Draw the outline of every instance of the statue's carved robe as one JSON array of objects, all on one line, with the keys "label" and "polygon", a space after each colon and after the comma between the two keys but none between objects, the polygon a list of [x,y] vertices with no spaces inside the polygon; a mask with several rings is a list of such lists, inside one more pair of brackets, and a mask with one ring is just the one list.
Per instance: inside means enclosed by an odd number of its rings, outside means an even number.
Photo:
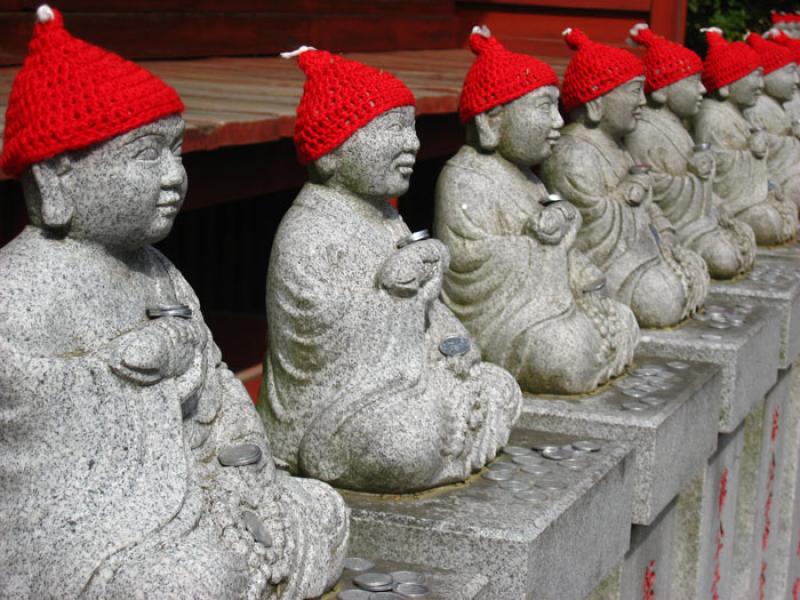
[{"label": "statue's carved robe", "polygon": [[[236,550],[252,551],[252,537],[235,550],[222,541],[218,517],[227,502],[236,501],[256,512],[270,530],[285,528],[295,539],[288,547],[275,536],[275,550],[293,573],[289,580],[273,572],[285,585],[281,598],[317,597],[338,573],[347,539],[347,512],[332,490],[323,490],[317,482],[300,483],[274,468],[262,424],[244,388],[226,367],[209,331],[188,372],[144,387],[117,376],[109,368],[108,344],[146,319],[144,305],[129,313],[127,300],[145,279],[153,284],[153,300],[168,304],[185,303],[203,321],[194,292],[173,265],[154,249],[145,247],[135,273],[121,265],[116,281],[130,279],[128,288],[110,283],[103,270],[108,263],[92,260],[98,251],[73,245],[74,253],[60,248],[70,242],[54,240],[31,226],[0,252],[0,277],[13,284],[0,288],[0,524],[0,598],[126,598],[139,592],[148,598],[241,598],[250,590],[264,590],[266,585]],[[264,456],[248,475],[220,467],[216,455],[222,447],[244,443],[257,444]],[[284,513],[276,502],[297,505]]]},{"label": "statue's carved robe", "polygon": [[363,201],[317,184],[307,184],[283,219],[274,241],[267,282],[268,348],[260,408],[276,455],[288,462],[292,469],[345,487],[374,491],[407,491],[463,479],[490,459],[506,440],[519,411],[520,390],[509,374],[496,366],[480,362],[477,347],[462,359],[474,362],[467,376],[457,376],[437,347],[445,337],[468,335],[463,326],[439,300],[428,301],[421,293],[406,298],[392,295],[378,285],[378,272],[399,241],[410,232],[398,214],[387,205],[381,215],[370,220],[361,211]]},{"label": "statue's carved robe", "polygon": [[[565,393],[588,392],[622,372],[632,357],[638,338],[638,326],[631,311],[621,304],[597,294],[583,291],[602,280],[602,274],[573,248],[574,233],[556,245],[543,243],[525,231],[528,224],[543,208],[540,202],[548,196],[544,185],[531,173],[527,175],[497,154],[482,154],[466,145],[445,166],[437,184],[435,226],[437,235],[451,250],[451,263],[445,277],[442,298],[477,339],[485,358],[508,369],[524,389],[534,392]],[[580,227],[580,218],[576,211],[574,226]]]},{"label": "statue's carved robe", "polygon": [[766,158],[758,158],[750,151],[749,142],[752,126],[732,103],[711,98],[705,98],[694,124],[694,138],[697,143],[710,143],[715,156],[716,168],[714,183],[715,199],[733,216],[743,221],[752,228],[758,245],[771,245],[787,242],[794,237],[797,226],[797,212],[794,206],[777,200],[768,189],[768,167]]},{"label": "statue's carved robe", "polygon": [[626,137],[626,146],[637,162],[650,165],[653,185],[653,200],[673,225],[681,243],[703,256],[712,277],[731,278],[750,269],[753,263],[755,239],[751,229],[745,224],[720,213],[714,203],[712,178],[704,179],[689,171],[689,162],[693,156],[694,141],[679,118],[666,107],[656,109],[645,107],[634,131]]},{"label": "statue's carved robe", "polygon": [[574,122],[566,127],[551,156],[543,165],[542,174],[546,185],[574,204],[580,211],[584,221],[575,245],[606,274],[610,295],[631,307],[642,327],[661,327],[674,324],[686,317],[704,301],[708,287],[708,272],[701,258],[678,245],[667,246],[660,234],[669,235],[673,227],[650,198],[637,207],[630,206],[624,198],[622,186],[630,168],[634,163],[629,153],[597,128],[590,129]]},{"label": "statue's carved robe", "polygon": [[745,115],[749,122],[765,129],[768,133],[768,145],[767,166],[770,180],[779,186],[784,199],[800,207],[800,140],[794,135],[790,118],[782,106],[773,98],[766,94],[761,94],[755,106],[745,111]]}]

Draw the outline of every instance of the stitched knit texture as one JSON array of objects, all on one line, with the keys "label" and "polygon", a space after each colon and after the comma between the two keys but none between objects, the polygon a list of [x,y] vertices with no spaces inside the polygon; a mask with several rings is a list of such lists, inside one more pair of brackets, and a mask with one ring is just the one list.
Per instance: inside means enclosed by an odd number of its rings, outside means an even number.
[{"label": "stitched knit texture", "polygon": [[644,64],[646,77],[645,88],[646,93],[660,89],[687,77],[701,72],[703,68],[703,62],[697,54],[685,47],[656,34],[647,25],[643,24],[638,26],[638,31],[632,31],[631,39],[647,49],[642,59]]},{"label": "stitched knit texture", "polygon": [[795,61],[791,51],[783,46],[767,40],[758,34],[750,32],[745,39],[746,43],[758,54],[765,75],[775,71]]},{"label": "stitched knit texture", "polygon": [[494,36],[485,37],[479,33],[473,33],[468,40],[473,53],[477,55],[465,78],[459,104],[459,118],[464,122],[496,106],[508,103],[538,88],[545,86],[558,86],[558,79],[552,68],[547,64],[531,56],[508,51]]},{"label": "stitched knit texture", "polygon": [[392,74],[330,53],[323,50],[310,49],[298,55],[299,65],[306,75],[303,94],[297,112],[294,138],[299,162],[303,165],[307,165],[338,147],[359,129],[376,117],[394,108],[415,105],[415,98],[407,86]]},{"label": "stitched knit texture", "polygon": [[800,63],[800,40],[792,38],[783,31],[775,28],[768,31],[764,36],[767,37],[773,42],[786,48],[791,52],[796,63]]},{"label": "stitched knit texture", "polygon": [[17,178],[30,165],[71,150],[78,150],[109,139],[161,118],[182,112],[184,105],[175,90],[141,67],[115,54],[71,36],[64,28],[60,11],[53,10],[54,19],[44,22],[37,22],[26,58],[12,85],[5,118],[4,143],[0,166],[7,174]]},{"label": "stitched knit texture", "polygon": [[626,50],[605,45],[590,40],[586,34],[577,28],[572,28],[564,32],[565,41],[569,47],[577,51],[569,62],[564,75],[562,87],[562,100],[564,111],[568,113],[573,109],[604,94],[636,77],[644,75],[644,66],[641,60],[632,53]]},{"label": "stitched knit texture", "polygon": [[750,74],[761,66],[758,55],[744,42],[729,43],[722,35],[722,31],[715,27],[705,31],[708,48],[704,63],[702,81],[709,93],[734,82]]}]

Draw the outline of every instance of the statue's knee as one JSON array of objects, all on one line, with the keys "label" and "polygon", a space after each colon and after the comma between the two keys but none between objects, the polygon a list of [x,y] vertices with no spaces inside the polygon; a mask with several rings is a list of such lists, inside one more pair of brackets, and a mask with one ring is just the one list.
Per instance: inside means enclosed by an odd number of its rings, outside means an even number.
[{"label": "statue's knee", "polygon": [[708,244],[701,248],[701,254],[705,261],[709,271],[710,276],[715,279],[729,279],[738,274],[742,267],[740,254],[734,246],[726,240],[719,238]]},{"label": "statue's knee", "polygon": [[642,276],[632,296],[631,307],[641,327],[663,327],[676,324],[682,319],[686,309],[686,292],[680,279],[664,264],[657,268],[651,268]]}]

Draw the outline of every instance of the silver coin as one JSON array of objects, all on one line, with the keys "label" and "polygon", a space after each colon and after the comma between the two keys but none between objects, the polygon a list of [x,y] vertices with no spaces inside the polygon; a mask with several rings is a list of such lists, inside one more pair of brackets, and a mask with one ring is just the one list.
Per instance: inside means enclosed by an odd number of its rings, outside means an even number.
[{"label": "silver coin", "polygon": [[560,202],[564,200],[562,196],[558,192],[554,192],[547,195],[545,199],[539,202],[545,206],[558,202]]},{"label": "silver coin", "polygon": [[736,308],[745,311],[750,312],[754,309],[754,305],[746,303],[740,303],[736,305]]},{"label": "silver coin", "polygon": [[559,444],[547,443],[538,443],[533,445],[533,449],[537,451],[541,452],[548,449],[552,449],[559,448]]},{"label": "silver coin", "polygon": [[698,313],[692,316],[693,320],[701,322],[705,322],[709,320],[709,315],[702,313]]},{"label": "silver coin", "polygon": [[559,461],[573,457],[573,451],[562,448],[556,448],[558,449],[546,450],[542,452],[542,456],[551,460]]},{"label": "silver coin", "polygon": [[398,241],[396,245],[396,249],[400,249],[411,244],[430,238],[430,233],[428,229],[423,229],[412,233]]},{"label": "silver coin", "polygon": [[717,329],[727,329],[731,327],[731,325],[726,321],[709,321],[708,324],[709,327]]},{"label": "silver coin", "polygon": [[533,450],[529,448],[522,447],[516,446],[507,446],[503,448],[503,453],[513,457],[527,455],[533,455]]},{"label": "silver coin", "polygon": [[147,307],[145,312],[148,318],[153,319],[170,316],[179,318],[190,319],[193,314],[192,310],[188,305],[182,304],[176,304],[174,305],[158,305]]},{"label": "silver coin", "polygon": [[639,412],[647,410],[651,407],[639,401],[635,400],[636,401],[629,401],[622,403],[621,408],[628,411]]},{"label": "silver coin", "polygon": [[540,490],[532,489],[515,493],[514,497],[520,500],[537,503],[544,502],[548,500],[547,494]]},{"label": "silver coin", "polygon": [[638,388],[630,388],[622,391],[622,394],[626,396],[631,397],[636,399],[644,397],[649,393],[649,391]]},{"label": "silver coin", "polygon": [[595,442],[586,440],[583,440],[572,443],[573,447],[577,450],[591,452],[596,452],[600,450],[601,446]]},{"label": "silver coin", "polygon": [[681,361],[671,361],[666,363],[669,368],[676,370],[684,370],[689,368],[690,366],[689,364]]},{"label": "silver coin", "polygon": [[526,466],[527,465],[541,465],[543,461],[541,457],[537,455],[533,455],[527,456],[526,454],[522,456],[516,456],[512,458],[512,462],[518,465]]},{"label": "silver coin", "polygon": [[363,589],[374,592],[387,591],[391,590],[393,586],[393,582],[392,578],[389,574],[377,572],[367,572],[359,575],[354,578],[353,581],[357,586]]},{"label": "silver coin", "polygon": [[431,590],[426,585],[419,583],[401,583],[394,588],[396,592],[400,594],[405,598],[421,598],[429,596],[431,594]]},{"label": "silver coin", "polygon": [[420,584],[425,583],[426,579],[425,574],[413,571],[396,571],[390,573],[395,585],[405,583],[413,583]]},{"label": "silver coin", "polygon": [[709,143],[699,143],[694,146],[694,151],[696,152],[700,152],[709,150],[711,148],[711,144]]},{"label": "silver coin", "polygon": [[536,487],[547,490],[561,490],[567,487],[566,483],[556,479],[546,478],[541,478],[534,483]]},{"label": "silver coin", "polygon": [[729,322],[732,327],[741,327],[745,324],[745,320],[740,318],[732,318],[728,320],[730,321]]},{"label": "silver coin", "polygon": [[369,600],[370,596],[370,592],[363,590],[353,589],[349,589],[338,592],[337,596],[337,600]]},{"label": "silver coin", "polygon": [[343,565],[344,569],[357,572],[367,572],[375,566],[374,562],[364,558],[358,557],[349,557],[344,560]]},{"label": "silver coin", "polygon": [[255,541],[267,547],[272,547],[272,540],[271,536],[265,527],[261,519],[252,511],[246,510],[242,512],[242,519],[248,531],[253,537]]},{"label": "silver coin", "polygon": [[469,352],[471,345],[470,340],[467,338],[459,336],[447,337],[439,343],[439,351],[445,356],[451,357],[464,355]]},{"label": "silver coin", "polygon": [[530,487],[530,484],[531,483],[515,479],[511,479],[513,480],[503,481],[498,484],[500,488],[514,492],[524,491]]},{"label": "silver coin", "polygon": [[515,471],[516,469],[515,465],[510,462],[496,462],[488,465],[488,470],[499,471]]},{"label": "silver coin", "polygon": [[715,334],[702,334],[699,338],[711,341],[721,340],[722,338],[723,337]]},{"label": "silver coin", "polygon": [[653,397],[645,397],[640,400],[640,402],[649,406],[656,407],[660,406],[666,403],[665,399]]},{"label": "silver coin", "polygon": [[563,468],[574,471],[579,471],[584,469],[589,465],[585,459],[573,458],[559,462],[558,465]]},{"label": "silver coin", "polygon": [[546,466],[542,465],[522,465],[521,470],[525,473],[533,475],[543,475],[550,472],[550,468]]},{"label": "silver coin", "polygon": [[406,596],[400,594],[392,591],[381,591],[369,594],[369,600],[405,600]]},{"label": "silver coin", "polygon": [[258,463],[262,457],[262,451],[260,447],[254,444],[241,444],[234,446],[229,446],[223,449],[218,455],[218,461],[223,466],[234,466],[239,467]]},{"label": "silver coin", "polygon": [[514,473],[510,470],[490,470],[481,474],[482,477],[488,480],[493,481],[506,481],[512,479]]}]

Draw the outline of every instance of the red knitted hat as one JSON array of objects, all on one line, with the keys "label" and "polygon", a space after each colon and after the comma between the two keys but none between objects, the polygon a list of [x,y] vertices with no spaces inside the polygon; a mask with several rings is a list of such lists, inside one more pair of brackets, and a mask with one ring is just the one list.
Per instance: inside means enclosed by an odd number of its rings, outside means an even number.
[{"label": "red knitted hat", "polygon": [[475,27],[469,39],[469,44],[472,51],[477,57],[466,75],[459,103],[459,114],[461,122],[466,122],[473,117],[495,107],[512,101],[538,88],[545,86],[558,86],[558,79],[552,68],[542,61],[528,55],[515,53],[508,50],[485,28]]},{"label": "red knitted hat", "polygon": [[327,52],[304,46],[294,52],[281,54],[285,58],[298,57],[299,64],[306,76],[302,98],[298,107],[294,138],[299,162],[303,165],[307,165],[340,146],[354,133],[376,117],[394,108],[415,105],[415,98],[407,86],[392,74]]},{"label": "red knitted hat", "polygon": [[594,42],[583,32],[576,28],[568,28],[563,33],[567,45],[576,51],[569,63],[564,74],[562,88],[562,101],[565,112],[569,112],[576,107],[601,96],[622,84],[636,77],[644,75],[644,66],[641,60],[629,51]]},{"label": "red knitted hat", "polygon": [[764,37],[769,39],[773,42],[786,48],[793,54],[793,59],[796,63],[800,63],[800,40],[792,38],[783,31],[776,28],[772,28],[764,34]]},{"label": "red knitted hat", "polygon": [[703,63],[700,57],[694,52],[680,44],[671,41],[652,32],[647,24],[639,23],[630,30],[630,36],[633,41],[647,49],[642,60],[644,64],[646,76],[645,91],[649,93],[664,87],[702,71]]},{"label": "red knitted hat", "polygon": [[721,29],[713,27],[704,30],[709,47],[705,59],[702,80],[709,93],[745,77],[762,66],[759,57],[745,42],[736,42],[730,43],[723,37]]},{"label": "red knitted hat", "polygon": [[746,35],[745,40],[748,45],[759,55],[760,61],[766,75],[794,62],[794,58],[792,52],[783,46],[767,40],[758,34],[750,32]]},{"label": "red knitted hat", "polygon": [[67,151],[85,148],[164,117],[182,112],[185,107],[175,90],[141,67],[117,55],[73,37],[64,28],[61,13],[44,5],[37,10],[37,20],[27,56],[12,85],[5,120],[4,143],[0,166],[9,175],[17,177],[29,166]]}]

